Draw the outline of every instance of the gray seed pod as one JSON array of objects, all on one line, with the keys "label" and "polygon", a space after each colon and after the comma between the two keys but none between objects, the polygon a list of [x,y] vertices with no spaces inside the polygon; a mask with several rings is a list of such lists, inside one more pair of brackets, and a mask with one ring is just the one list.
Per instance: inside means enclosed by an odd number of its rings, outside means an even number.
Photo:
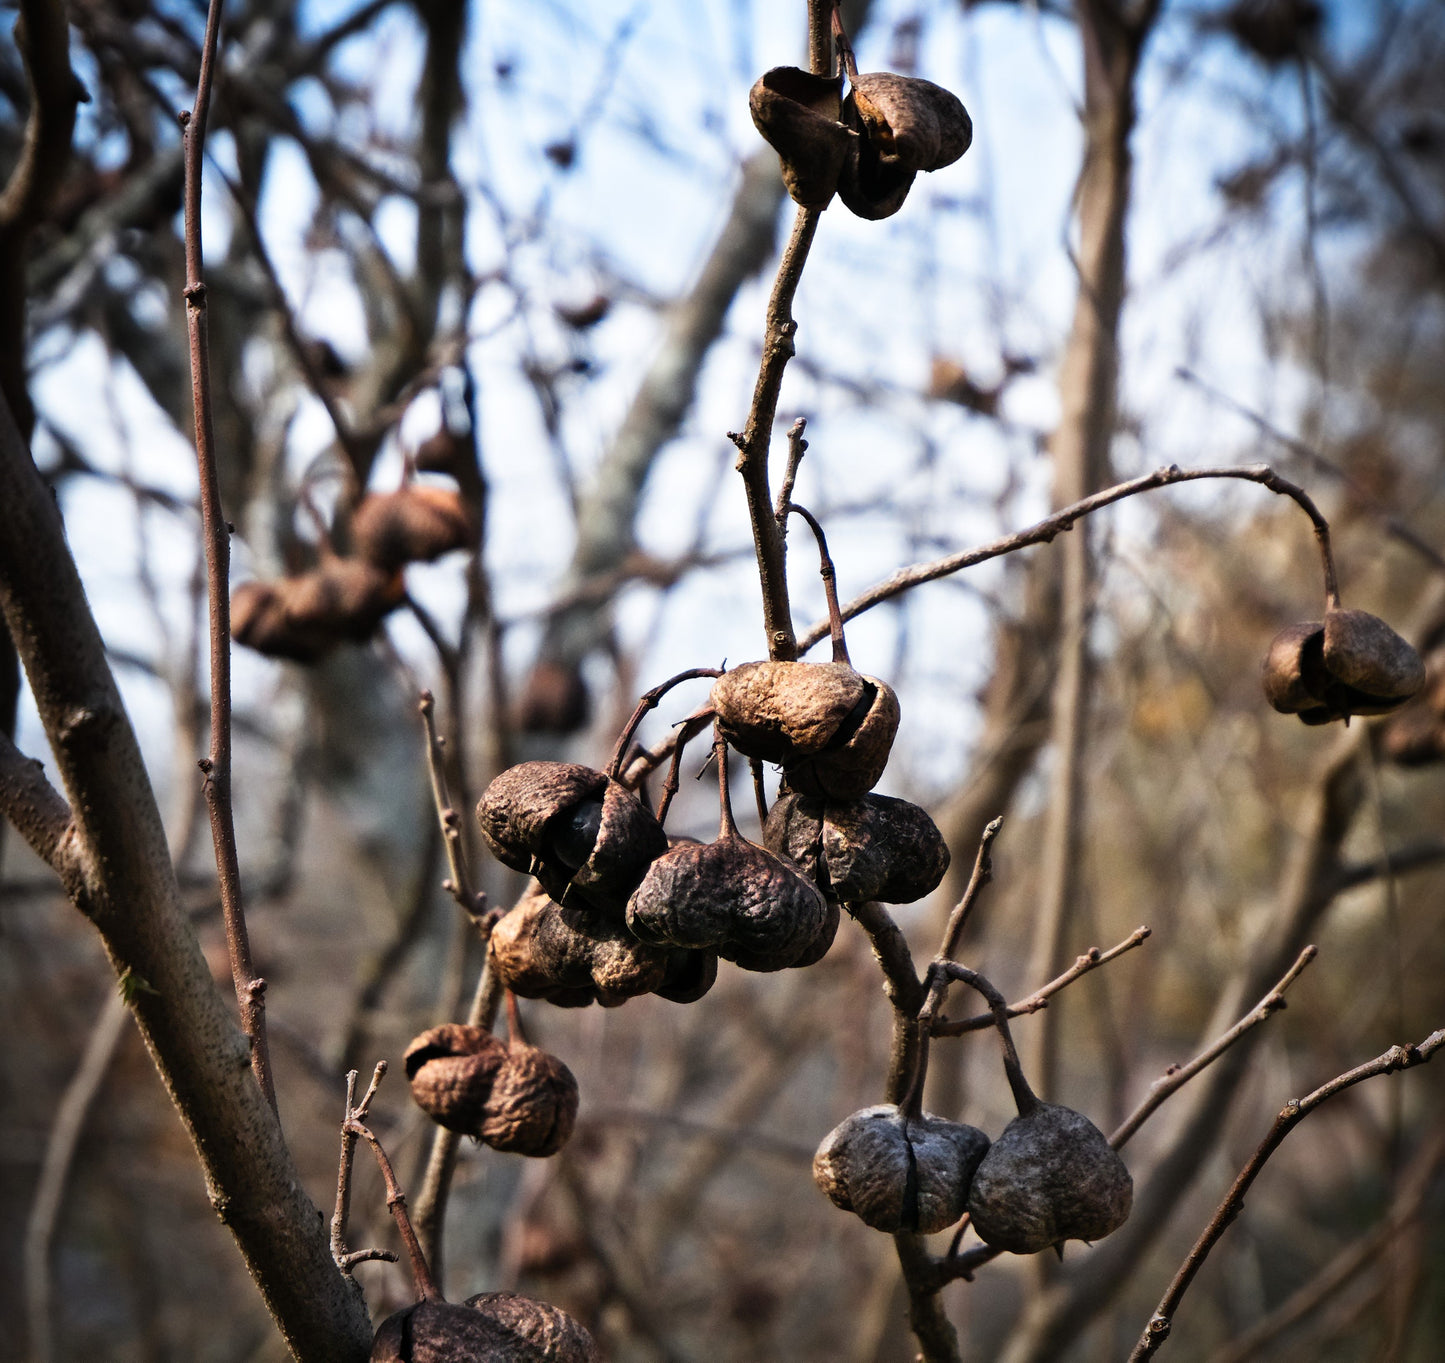
[{"label": "gray seed pod", "polygon": [[1132,1208],[1132,1180],[1125,1165],[1096,1126],[1083,1115],[1067,1107],[1039,1102],[1028,1114],[1014,1119],[990,1148],[976,1170],[967,1204],[976,1231],[990,1247],[1028,1255],[1073,1239],[1095,1242],[1123,1224]]},{"label": "gray seed pod", "polygon": [[784,790],[773,804],[763,833],[767,848],[794,859],[829,897],[847,902],[877,901],[907,904],[925,896],[941,883],[951,857],[938,829],[924,809],[903,800],[871,794],[854,801],[825,801]]},{"label": "gray seed pod", "polygon": [[856,1213],[868,1226],[888,1233],[905,1229],[929,1234],[944,1229],[962,1218],[974,1172],[990,1146],[986,1135],[975,1128],[925,1114],[908,1121],[894,1104],[869,1107],[850,1115],[824,1138],[813,1159],[813,1177],[818,1186],[839,1208]]},{"label": "gray seed pod", "polygon": [[510,1292],[489,1292],[467,1298],[466,1306],[488,1318],[506,1332],[515,1353],[499,1356],[498,1363],[601,1363],[601,1355],[589,1332],[570,1316],[550,1304]]}]

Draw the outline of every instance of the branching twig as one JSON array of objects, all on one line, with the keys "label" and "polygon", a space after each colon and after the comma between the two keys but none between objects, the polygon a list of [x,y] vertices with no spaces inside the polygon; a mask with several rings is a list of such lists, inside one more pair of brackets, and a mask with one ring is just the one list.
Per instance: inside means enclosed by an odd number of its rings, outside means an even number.
[{"label": "branching twig", "polygon": [[[1025,998],[1007,1007],[1007,1015],[1011,1018],[1036,1012],[1046,1007],[1050,998],[1082,976],[1139,946],[1151,935],[1153,929],[1142,925],[1119,943],[1104,952],[1096,947],[1079,956],[1072,967]],[[932,1036],[957,1036],[995,1026],[995,1016],[991,1012],[978,1014],[962,1019],[942,1019],[932,1026]]]},{"label": "branching twig", "polygon": [[685,681],[702,678],[716,678],[723,675],[719,668],[691,668],[676,675],[645,693],[640,699],[634,711],[619,736],[606,772],[614,780],[619,777],[625,755],[637,729],[645,717],[671,689]]},{"label": "branching twig", "polygon": [[1264,1166],[1292,1129],[1315,1109],[1344,1090],[1367,1079],[1426,1064],[1445,1042],[1445,1029],[1435,1031],[1420,1044],[1395,1046],[1376,1058],[1339,1075],[1304,1098],[1290,1101],[1280,1112],[1268,1134],[1241,1171],[1164,1294],[1129,1358],[1129,1363],[1141,1363],[1159,1350],[1171,1334],[1174,1316],[1185,1293],[1220,1237],[1243,1209],[1245,1196]]},{"label": "branching twig", "polygon": [[[931,562],[905,567],[846,604],[842,610],[844,622],[917,586],[1035,544],[1050,542],[1084,517],[1134,495],[1182,483],[1211,479],[1231,479],[1256,483],[1277,494],[1290,497],[1309,515],[1320,550],[1327,606],[1340,604],[1327,521],[1308,494],[1266,465],[1195,469],[1170,465],[1080,499],[1026,529],[969,550],[962,551]],[[799,651],[808,650],[829,632],[827,623],[817,622],[797,639]]]},{"label": "branching twig", "polygon": [[222,0],[210,0],[194,109],[180,114],[184,148],[184,228],[186,275],[184,293],[190,356],[195,437],[208,584],[210,635],[210,752],[201,762],[204,792],[211,824],[234,988],[239,1002],[243,1030],[251,1042],[251,1065],[273,1111],[277,1107],[265,1031],[264,984],[253,968],[244,912],[232,808],[229,577],[231,528],[224,516],[214,442],[205,286],[202,277],[201,204],[203,151]]},{"label": "branching twig", "polygon": [[445,763],[441,739],[437,733],[434,720],[435,702],[431,691],[423,690],[418,705],[425,732],[430,782],[435,806],[442,832],[450,876],[443,887],[472,919],[480,917],[486,910],[486,896],[473,889],[462,848],[461,817],[451,802],[445,775]]},{"label": "branching twig", "polygon": [[1214,1061],[1248,1031],[1285,1006],[1284,993],[1316,957],[1318,948],[1309,944],[1303,949],[1293,965],[1259,1004],[1203,1051],[1183,1066],[1173,1067],[1151,1085],[1148,1095],[1110,1137],[1110,1145],[1118,1151],[1134,1135],[1142,1124],[1176,1091]]},{"label": "branching twig", "polygon": [[396,1263],[398,1256],[392,1251],[376,1248],[359,1251],[347,1251],[346,1238],[350,1205],[351,1180],[356,1142],[362,1131],[360,1124],[364,1121],[387,1068],[384,1061],[378,1063],[367,1091],[359,1104],[355,1104],[355,1090],[358,1073],[355,1069],[348,1072],[346,1080],[346,1107],[341,1129],[341,1148],[338,1171],[337,1196],[331,1224],[330,1244],[333,1258],[342,1274],[350,1278],[352,1269],[359,1263],[378,1260]]}]

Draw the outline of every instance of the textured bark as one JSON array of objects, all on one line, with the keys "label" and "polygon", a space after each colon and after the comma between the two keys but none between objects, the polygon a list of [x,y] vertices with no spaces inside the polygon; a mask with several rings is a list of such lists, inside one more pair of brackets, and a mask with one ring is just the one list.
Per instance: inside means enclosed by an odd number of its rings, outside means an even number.
[{"label": "textured bark", "polygon": [[[50,859],[74,901],[97,928],[162,1078],[195,1145],[213,1206],[232,1232],[269,1308],[296,1358],[358,1363],[369,1353],[370,1323],[358,1289],[342,1277],[332,1261],[322,1218],[303,1190],[279,1126],[250,1071],[248,1049],[229,1004],[216,989],[180,898],[153,792],[72,561],[53,500],[34,468],[7,408],[0,412],[0,607],[16,642],[70,803],[69,828],[53,842]],[[57,804],[43,824],[53,830]]]}]

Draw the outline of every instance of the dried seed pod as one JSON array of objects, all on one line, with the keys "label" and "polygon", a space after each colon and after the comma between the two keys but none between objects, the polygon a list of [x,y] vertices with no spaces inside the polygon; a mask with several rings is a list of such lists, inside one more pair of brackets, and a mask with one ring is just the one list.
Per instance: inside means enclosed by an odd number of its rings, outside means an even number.
[{"label": "dried seed pod", "polygon": [[386,614],[399,605],[405,593],[401,578],[363,561],[329,556],[309,572],[272,583],[249,583],[238,586],[232,597],[232,635],[237,641],[266,655],[314,663],[342,641],[363,642],[373,635]]},{"label": "dried seed pod", "polygon": [[989,1149],[975,1172],[967,1206],[976,1232],[991,1247],[1021,1254],[1035,1253],[1070,1239],[1094,1241],[1107,1235],[1125,1222],[1132,1206],[1132,1180],[1126,1167],[1100,1131],[1082,1114],[1063,1106],[1040,1102],[1010,1123]]},{"label": "dried seed pod", "polygon": [[414,1100],[439,1125],[462,1134],[477,1135],[484,1119],[497,1074],[507,1061],[507,1046],[487,1029],[463,1024],[446,1024],[422,1033],[407,1046],[404,1063]]},{"label": "dried seed pod", "polygon": [[854,1212],[869,1226],[888,1233],[900,1230],[934,1233],[958,1221],[965,1210],[974,1173],[990,1146],[986,1134],[970,1126],[951,1122],[926,1113],[908,1120],[897,1106],[885,1103],[854,1112],[825,1137],[813,1159],[813,1177],[818,1186],[841,1209]]},{"label": "dried seed pod", "polygon": [[356,507],[351,520],[351,533],[359,557],[391,572],[413,562],[432,561],[453,550],[475,547],[478,535],[477,521],[457,491],[415,484],[391,493],[367,495]]},{"label": "dried seed pod", "polygon": [[494,926],[489,943],[492,965],[501,981],[519,997],[541,998],[560,1006],[573,1007],[599,1002],[604,1006],[617,1006],[629,998],[653,991],[666,982],[671,954],[665,949],[643,945],[622,927],[557,905],[535,881],[517,904]]},{"label": "dried seed pod", "polygon": [[763,137],[779,154],[784,182],[792,199],[801,206],[822,209],[832,200],[844,162],[857,139],[857,133],[840,122],[842,80],[819,75],[794,67],[772,67],[753,84],[749,99],[754,124]]},{"label": "dried seed pod", "polygon": [[963,105],[951,92],[920,78],[884,72],[855,75],[843,109],[843,121],[860,134],[838,180],[839,197],[850,211],[869,220],[889,217],[901,208],[917,172],[937,170],[959,159],[971,144],[973,125]]},{"label": "dried seed pod", "polygon": [[455,433],[444,424],[418,446],[413,457],[414,465],[418,471],[437,473],[457,478],[469,467],[475,472],[475,458],[470,437]]},{"label": "dried seed pod", "polygon": [[489,1319],[503,1330],[515,1352],[497,1355],[497,1363],[601,1363],[601,1355],[589,1332],[565,1312],[549,1304],[511,1292],[480,1293],[467,1299],[465,1306]]},{"label": "dried seed pod", "polygon": [[404,1061],[414,1100],[440,1125],[464,1135],[470,1135],[497,1150],[541,1157],[556,1153],[572,1133],[578,1106],[578,1086],[569,1069],[558,1058],[526,1044],[507,1046],[485,1029],[463,1024],[446,1024],[419,1035],[407,1048]]},{"label": "dried seed pod", "polygon": [[797,964],[812,952],[829,925],[829,907],[818,889],[792,864],[735,835],[724,835],[711,844],[679,844],[654,861],[627,906],[627,925],[643,942],[710,950],[748,970],[771,971]]},{"label": "dried seed pod", "polygon": [[1380,751],[1387,759],[1403,766],[1417,766],[1435,763],[1445,759],[1445,665],[1445,657],[1438,650],[1430,656],[1427,670],[1430,680],[1423,692],[1381,726]]},{"label": "dried seed pod", "polygon": [[439,1301],[422,1301],[389,1316],[376,1331],[370,1363],[536,1363],[600,1363],[600,1355],[588,1331],[556,1307],[512,1293],[484,1293],[460,1305]]},{"label": "dried seed pod", "polygon": [[477,814],[484,840],[500,861],[514,869],[534,872],[553,900],[576,907],[576,895],[599,910],[620,915],[651,862],[668,848],[667,836],[653,815],[618,782],[584,765],[549,762],[527,762],[506,770],[491,783],[478,805]]},{"label": "dried seed pod", "polygon": [[510,1047],[507,1062],[497,1073],[478,1138],[495,1150],[535,1157],[547,1157],[557,1153],[573,1133],[580,1096],[575,1077],[560,1059],[529,1044]]},{"label": "dried seed pod", "polygon": [[769,849],[792,858],[830,897],[846,902],[879,901],[904,904],[924,897],[940,884],[951,860],[941,834],[925,810],[904,800],[871,794],[854,801],[826,801],[785,790],[771,807],[764,832],[764,843]]},{"label": "dried seed pod", "polygon": [[718,679],[710,694],[719,729],[730,745],[746,756],[781,764],[792,788],[807,794],[847,800],[867,793],[882,775],[899,721],[898,701],[891,688],[877,679],[861,675],[845,663],[762,661],[739,665]]},{"label": "dried seed pod", "polygon": [[1400,707],[1425,685],[1424,665],[1414,648],[1378,617],[1360,610],[1329,610],[1324,621],[1290,625],[1273,639],[1263,667],[1263,686],[1268,701],[1279,712],[1297,715],[1306,724],[1317,725],[1353,715],[1382,715]]}]

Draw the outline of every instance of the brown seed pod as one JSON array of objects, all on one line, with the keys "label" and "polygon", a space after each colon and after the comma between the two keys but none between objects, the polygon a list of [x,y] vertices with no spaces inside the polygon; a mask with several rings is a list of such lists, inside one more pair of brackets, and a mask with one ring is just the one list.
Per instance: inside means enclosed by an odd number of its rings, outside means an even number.
[{"label": "brown seed pod", "polygon": [[462,1134],[478,1135],[498,1072],[508,1060],[507,1046],[487,1029],[463,1024],[445,1024],[422,1033],[410,1043],[403,1059],[414,1100],[439,1125]]},{"label": "brown seed pod", "polygon": [[1264,663],[1262,680],[1266,698],[1278,712],[1297,715],[1306,724],[1317,725],[1353,715],[1382,715],[1400,707],[1425,685],[1425,669],[1416,650],[1376,615],[1357,610],[1329,610],[1323,622],[1309,622],[1288,626],[1273,639]]},{"label": "brown seed pod", "polygon": [[917,172],[940,169],[959,159],[972,143],[972,123],[963,105],[951,92],[920,78],[882,72],[854,75],[843,109],[843,121],[860,134],[838,180],[838,195],[846,207],[858,216],[875,220],[890,216],[900,210]]},{"label": "brown seed pod", "polygon": [[525,1043],[509,1047],[485,1029],[464,1024],[447,1024],[420,1034],[408,1047],[403,1059],[414,1099],[439,1125],[465,1135],[470,1135],[497,1150],[542,1157],[556,1153],[572,1133],[578,1106],[578,1086],[569,1069],[557,1058]]},{"label": "brown seed pod", "polygon": [[498,978],[519,997],[541,998],[560,1006],[573,1007],[599,1002],[604,1006],[617,1006],[629,998],[653,991],[666,982],[670,961],[669,950],[644,945],[622,927],[557,905],[535,881],[515,907],[499,920],[490,935],[489,950]]},{"label": "brown seed pod", "polygon": [[239,642],[264,654],[304,662],[315,662],[342,641],[363,642],[375,633],[385,615],[399,605],[405,592],[401,578],[360,560],[329,556],[310,572],[271,583],[256,582],[239,585],[232,596],[232,635]]},{"label": "brown seed pod", "polygon": [[577,1322],[553,1306],[511,1293],[485,1293],[469,1299],[463,1306],[440,1301],[421,1301],[389,1316],[376,1331],[370,1363],[516,1363],[600,1363],[600,1355],[590,1335]]},{"label": "brown seed pod", "polygon": [[797,964],[813,951],[830,922],[828,906],[820,892],[795,866],[736,835],[724,835],[711,844],[679,844],[653,862],[627,907],[628,926],[643,942],[711,950],[747,969],[768,972]]},{"label": "brown seed pod", "polygon": [[763,137],[779,154],[784,182],[792,199],[801,206],[822,209],[832,200],[845,161],[859,135],[840,121],[842,80],[819,75],[794,67],[783,66],[770,69],[753,84],[749,99],[754,124]]},{"label": "brown seed pod", "polygon": [[925,1113],[910,1120],[893,1104],[869,1107],[852,1114],[825,1136],[813,1159],[813,1177],[818,1186],[839,1208],[856,1213],[868,1226],[887,1232],[907,1230],[925,1233],[939,1232],[958,1221],[965,1210],[974,1173],[990,1144],[984,1132]]},{"label": "brown seed pod", "polygon": [[974,1174],[968,1207],[975,1230],[990,1247],[1028,1255],[1075,1238],[1091,1242],[1106,1236],[1125,1222],[1132,1206],[1132,1180],[1122,1160],[1093,1123],[1071,1108],[1039,1102],[1029,1112],[1014,1119],[989,1149]]},{"label": "brown seed pod", "polygon": [[851,903],[872,900],[906,904],[925,896],[940,884],[951,859],[940,832],[924,809],[903,800],[871,794],[854,801],[826,801],[784,790],[771,808],[764,831],[764,844],[771,850],[793,859],[829,897]]},{"label": "brown seed pod", "polygon": [[514,1045],[509,1051],[507,1062],[497,1073],[478,1138],[495,1150],[535,1157],[548,1157],[558,1152],[572,1134],[578,1110],[579,1092],[575,1078],[561,1059],[530,1045]]},{"label": "brown seed pod", "polygon": [[352,515],[351,532],[358,556],[384,569],[392,572],[412,562],[430,562],[453,550],[476,547],[478,532],[476,520],[458,492],[444,488],[414,485],[386,494],[371,494],[361,499]]},{"label": "brown seed pod", "polygon": [[505,1332],[517,1352],[498,1355],[498,1363],[601,1363],[601,1355],[589,1332],[570,1316],[550,1304],[510,1292],[489,1292],[467,1298],[466,1306],[488,1318]]},{"label": "brown seed pod", "polygon": [[602,911],[620,916],[651,861],[668,849],[667,835],[652,814],[625,788],[602,773],[576,764],[530,761],[506,770],[491,783],[478,805],[477,816],[485,842],[500,861],[514,869],[533,872],[553,899],[570,907],[580,907],[577,898]]},{"label": "brown seed pod", "polygon": [[746,756],[781,764],[792,788],[806,794],[846,800],[866,794],[882,775],[899,722],[898,702],[891,688],[877,679],[861,675],[845,663],[762,661],[739,665],[718,678],[710,695],[719,729],[730,745]]},{"label": "brown seed pod", "polygon": [[475,460],[471,438],[454,432],[445,424],[417,447],[413,459],[414,465],[418,471],[437,473],[456,478],[469,468],[475,474]]}]

